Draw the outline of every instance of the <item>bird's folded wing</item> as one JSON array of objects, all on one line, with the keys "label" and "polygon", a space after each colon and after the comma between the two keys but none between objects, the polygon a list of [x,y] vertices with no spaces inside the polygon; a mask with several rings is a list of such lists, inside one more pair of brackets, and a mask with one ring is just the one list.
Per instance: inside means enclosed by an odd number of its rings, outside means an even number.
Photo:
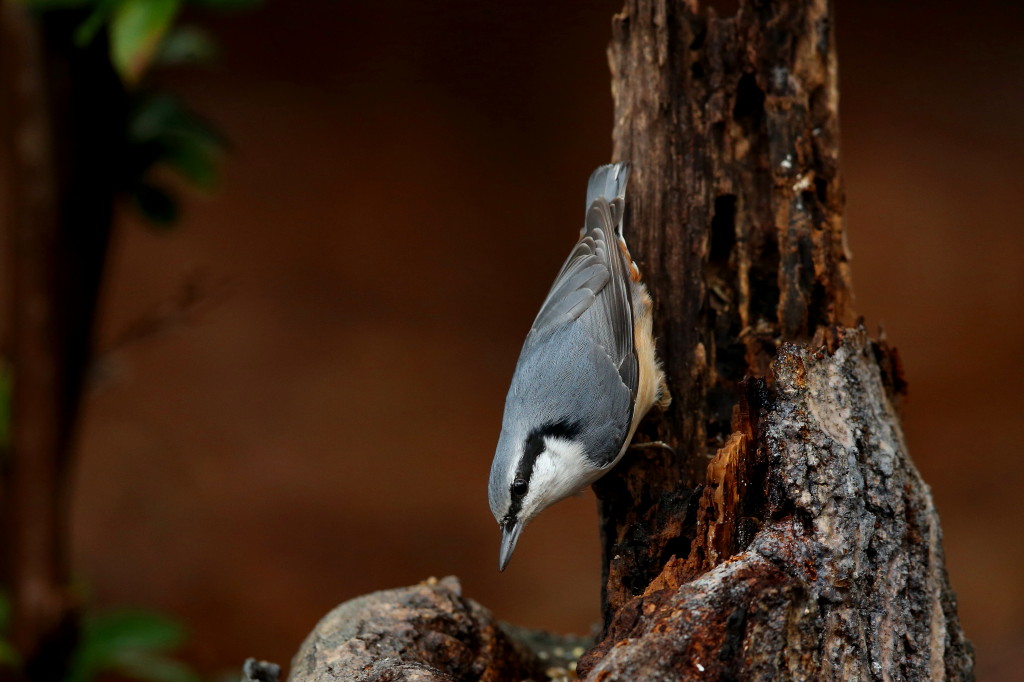
[{"label": "bird's folded wing", "polygon": [[638,369],[634,346],[629,274],[625,256],[619,247],[615,227],[622,214],[622,198],[616,198],[610,203],[603,197],[599,197],[590,204],[583,233],[555,280],[533,324],[531,332],[538,332],[549,326],[578,321],[585,312],[594,308],[594,314],[586,318],[593,338],[604,345],[609,358],[632,395],[637,391]]}]

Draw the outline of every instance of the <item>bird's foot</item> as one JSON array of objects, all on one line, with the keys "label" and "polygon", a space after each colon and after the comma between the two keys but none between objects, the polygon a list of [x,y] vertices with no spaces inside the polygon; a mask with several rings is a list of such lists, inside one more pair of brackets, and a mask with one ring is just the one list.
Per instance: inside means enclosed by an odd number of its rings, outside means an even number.
[{"label": "bird's foot", "polygon": [[629,446],[628,450],[640,450],[656,448],[668,450],[673,454],[675,454],[675,450],[665,442],[661,441],[645,441],[647,442],[633,443]]}]

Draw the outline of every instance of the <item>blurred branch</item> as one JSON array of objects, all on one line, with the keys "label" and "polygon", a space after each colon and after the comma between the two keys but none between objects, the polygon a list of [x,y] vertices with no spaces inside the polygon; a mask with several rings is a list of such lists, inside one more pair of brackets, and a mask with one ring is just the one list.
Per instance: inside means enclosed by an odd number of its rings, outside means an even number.
[{"label": "blurred branch", "polygon": [[4,473],[4,521],[5,531],[4,582],[11,587],[13,606],[11,621],[12,640],[26,665],[26,674],[33,679],[55,679],[66,665],[74,637],[75,610],[69,590],[63,506],[66,498],[64,467],[70,430],[67,361],[62,351],[58,251],[61,240],[61,193],[56,144],[53,134],[54,98],[61,96],[49,91],[45,28],[22,7],[10,2],[0,5],[4,51],[4,106],[7,113],[5,140],[9,189],[8,223],[11,227],[12,275],[8,313],[11,317],[11,362],[16,376],[11,405],[11,446]]},{"label": "blurred branch", "polygon": [[110,368],[114,363],[117,355],[134,346],[139,345],[173,332],[192,322],[198,317],[218,304],[227,289],[225,282],[212,283],[201,273],[192,273],[182,283],[174,296],[156,305],[129,323],[106,344],[97,350],[90,371],[90,377],[103,383],[110,375]]}]

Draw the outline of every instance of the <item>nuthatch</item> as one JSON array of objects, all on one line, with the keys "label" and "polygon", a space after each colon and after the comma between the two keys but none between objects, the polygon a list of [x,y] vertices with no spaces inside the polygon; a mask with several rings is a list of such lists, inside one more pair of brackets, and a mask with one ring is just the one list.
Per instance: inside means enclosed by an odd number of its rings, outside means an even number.
[{"label": "nuthatch", "polygon": [[506,568],[523,527],[545,508],[584,489],[609,471],[623,456],[640,420],[656,402],[665,407],[670,400],[652,336],[652,303],[635,264],[631,259],[622,232],[628,165],[616,164],[600,166],[589,178],[585,222],[577,242],[555,280],[525,340],[506,400],[502,429],[490,473],[488,503],[503,532],[498,569]]}]

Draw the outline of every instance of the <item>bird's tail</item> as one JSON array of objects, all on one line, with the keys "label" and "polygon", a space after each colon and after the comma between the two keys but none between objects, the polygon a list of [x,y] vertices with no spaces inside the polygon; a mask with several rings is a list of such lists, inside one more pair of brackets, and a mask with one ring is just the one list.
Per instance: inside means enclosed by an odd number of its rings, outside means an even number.
[{"label": "bird's tail", "polygon": [[622,210],[624,205],[625,190],[629,174],[629,165],[625,163],[616,163],[600,166],[594,171],[589,179],[586,206],[588,211],[595,201],[603,198],[612,210],[613,216],[613,224],[616,224],[617,230],[621,231]]},{"label": "bird's tail", "polygon": [[616,163],[600,166],[594,171],[589,179],[587,195],[587,208],[599,197],[604,197],[609,203],[617,198],[624,198],[629,171],[629,165],[625,163]]}]

